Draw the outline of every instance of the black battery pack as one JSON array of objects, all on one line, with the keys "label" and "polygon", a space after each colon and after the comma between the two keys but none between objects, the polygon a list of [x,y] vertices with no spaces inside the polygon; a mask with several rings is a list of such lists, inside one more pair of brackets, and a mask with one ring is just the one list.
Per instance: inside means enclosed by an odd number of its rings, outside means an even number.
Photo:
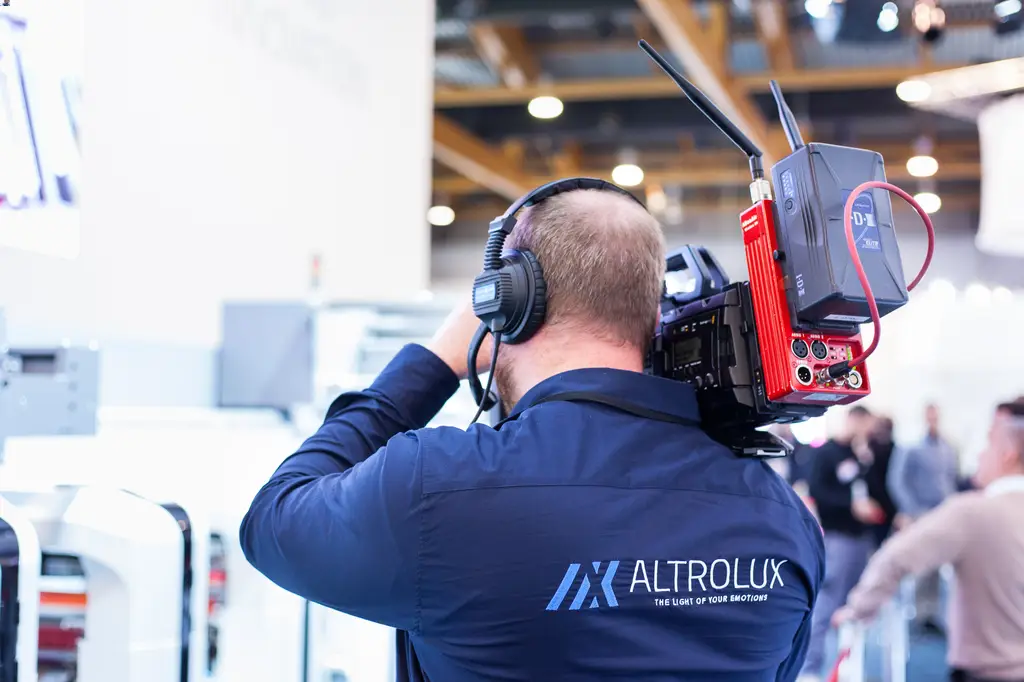
[{"label": "black battery pack", "polygon": [[[868,150],[818,143],[808,143],[774,165],[771,174],[777,198],[775,203],[777,240],[794,329],[830,329],[855,331],[858,325],[872,319],[849,249],[844,222],[845,203],[855,187],[868,180],[885,181],[884,163],[880,154]],[[854,202],[852,221],[856,246],[881,317],[895,310],[909,301],[893,220],[888,191],[873,188],[862,193]]]}]

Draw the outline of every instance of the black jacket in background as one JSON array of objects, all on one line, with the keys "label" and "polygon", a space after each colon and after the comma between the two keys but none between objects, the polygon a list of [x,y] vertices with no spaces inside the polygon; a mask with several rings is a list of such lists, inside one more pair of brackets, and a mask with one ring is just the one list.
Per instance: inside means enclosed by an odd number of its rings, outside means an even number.
[{"label": "black jacket in background", "polygon": [[[859,461],[850,446],[831,440],[818,448],[814,457],[808,482],[810,494],[815,503],[823,530],[853,535],[860,535],[866,531],[867,527],[853,516],[851,509],[853,481],[859,479],[864,480],[866,472],[864,467]],[[840,481],[839,474],[840,470],[848,474]]]},{"label": "black jacket in background", "polygon": [[810,480],[815,454],[818,449],[807,444],[797,443],[792,454],[790,456],[790,466],[788,474],[788,482],[792,485],[802,481],[806,483]]},{"label": "black jacket in background", "polygon": [[885,521],[872,527],[879,545],[888,536],[891,530],[893,521],[897,513],[897,507],[888,490],[887,481],[892,454],[894,450],[894,444],[871,441],[871,449],[874,455],[874,460],[864,476],[870,497],[878,503],[885,514]]}]

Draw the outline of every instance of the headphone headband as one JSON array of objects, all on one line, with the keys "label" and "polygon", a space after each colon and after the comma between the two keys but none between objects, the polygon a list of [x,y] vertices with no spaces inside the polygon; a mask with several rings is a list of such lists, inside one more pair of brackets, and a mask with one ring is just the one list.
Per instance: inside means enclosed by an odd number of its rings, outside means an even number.
[{"label": "headphone headband", "polygon": [[627,196],[645,208],[643,202],[630,192],[616,185],[597,178],[580,177],[557,180],[537,187],[513,203],[500,218],[514,217],[522,208],[534,205],[561,193],[584,189],[603,190],[612,191]]}]

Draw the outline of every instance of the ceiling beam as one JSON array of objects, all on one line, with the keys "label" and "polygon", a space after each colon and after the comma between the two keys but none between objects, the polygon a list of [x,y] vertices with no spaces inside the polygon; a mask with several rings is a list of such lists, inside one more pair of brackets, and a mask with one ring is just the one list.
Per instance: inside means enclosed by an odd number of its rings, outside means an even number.
[{"label": "ceiling beam", "polygon": [[789,19],[786,3],[781,0],[757,0],[752,8],[753,17],[760,41],[764,47],[768,61],[773,71],[783,70],[792,71],[796,69],[796,64],[789,29]]},{"label": "ceiling beam", "polygon": [[551,163],[554,173],[560,177],[564,178],[569,177],[579,177],[581,174],[581,149],[579,144],[575,143],[568,143],[563,149],[551,156]]},{"label": "ceiling beam", "polygon": [[687,75],[764,153],[768,164],[782,157],[786,152],[768,134],[767,122],[746,91],[736,84],[732,79],[722,45],[716,45],[714,36],[718,34],[727,35],[727,27],[715,26],[715,20],[727,23],[727,15],[712,12],[712,27],[704,26],[689,0],[637,0],[637,4],[650,19],[663,39],[681,63]]},{"label": "ceiling beam", "polygon": [[721,64],[724,70],[728,73],[730,61],[729,51],[730,33],[730,2],[714,2],[707,5],[709,15],[705,25],[707,38],[712,58]]},{"label": "ceiling beam", "polygon": [[[686,145],[687,137],[680,137],[678,151],[671,147],[666,139],[665,149],[645,150],[640,156],[640,165],[646,168],[676,167],[681,165],[719,167],[733,165],[746,167],[742,155],[734,148],[694,151],[692,144]],[[856,139],[851,145],[880,153],[890,166],[901,165],[913,154],[913,140]],[[935,155],[941,165],[958,161],[976,161],[980,155],[978,141],[958,140],[947,141],[941,139],[935,140]],[[591,167],[613,166],[618,162],[616,152],[589,153],[581,166]],[[834,143],[831,139],[820,140],[805,138],[815,142]]]},{"label": "ceiling beam", "polygon": [[[465,88],[444,87],[435,89],[435,107],[446,108],[524,104],[539,95],[554,95],[565,101],[596,101],[667,98],[682,96],[678,88],[667,76],[655,77],[592,79],[554,82],[543,85],[531,85],[517,89],[505,87]],[[738,74],[731,79],[735,86],[749,92],[769,92],[769,79],[775,78],[784,89],[791,91],[823,91],[869,89],[894,87],[902,81],[929,73],[926,67],[912,65],[907,66],[805,69],[784,70],[753,74]]]},{"label": "ceiling beam", "polygon": [[[749,172],[745,165],[712,166],[704,164],[681,163],[675,168],[646,171],[642,187],[652,184],[661,185],[679,185],[687,188],[745,186],[750,182]],[[935,179],[941,181],[978,180],[981,176],[981,163],[977,161],[952,161],[944,162],[940,160],[940,167]],[[473,193],[481,190],[482,184],[466,177],[444,176],[434,178],[434,189],[438,192],[456,195]],[[890,164],[887,168],[887,178],[893,182],[910,182],[918,180],[907,172],[904,162]],[[531,174],[523,176],[526,186],[535,187],[557,179],[553,175]],[[579,171],[580,175],[599,178],[611,181],[610,168],[584,168]]]},{"label": "ceiling beam", "polygon": [[469,34],[479,56],[501,79],[504,84],[511,88],[521,88],[537,81],[540,74],[540,68],[532,50],[528,47],[520,27],[512,25],[505,25],[486,22],[478,22],[469,26]]},{"label": "ceiling beam", "polygon": [[776,79],[783,88],[797,91],[825,91],[881,88],[894,87],[902,81],[932,72],[928,68],[920,65],[908,66],[889,66],[782,70],[758,74],[744,74],[736,78],[737,83],[751,92],[769,92],[769,79]]},{"label": "ceiling beam", "polygon": [[[723,196],[715,198],[683,198],[682,204],[684,211],[683,223],[686,224],[686,216],[711,213],[732,213],[737,214],[749,208],[749,200],[744,197]],[[457,221],[488,221],[496,215],[503,214],[508,204],[497,202],[462,206],[456,205]],[[979,208],[980,202],[978,195],[942,194],[942,208],[943,212],[954,211],[975,210]],[[893,202],[894,212],[902,218],[917,214],[906,204],[898,200]],[[438,231],[444,227],[436,227]]]},{"label": "ceiling beam", "polygon": [[484,187],[510,200],[514,200],[522,196],[534,186],[526,175],[510,164],[502,151],[487,144],[446,117],[435,113],[433,125],[433,150],[435,159],[463,176],[475,185]]}]

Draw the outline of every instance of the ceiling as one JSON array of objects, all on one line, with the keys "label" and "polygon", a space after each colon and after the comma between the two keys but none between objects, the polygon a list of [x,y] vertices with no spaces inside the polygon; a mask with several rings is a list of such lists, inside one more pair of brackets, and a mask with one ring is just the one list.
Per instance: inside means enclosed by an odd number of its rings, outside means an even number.
[{"label": "ceiling", "polygon": [[[946,24],[938,41],[926,44],[910,24],[914,0],[898,1],[899,28],[886,34],[875,25],[884,0],[845,0],[836,37],[823,40],[801,0],[437,0],[435,79],[435,202],[451,205],[459,216],[487,215],[534,186],[557,177],[581,174],[610,178],[611,168],[623,161],[634,162],[646,171],[642,189],[727,207],[742,204],[749,179],[744,156],[701,115],[635,44],[643,37],[738,122],[771,159],[788,153],[767,83],[771,77],[779,81],[807,139],[873,148],[885,156],[889,178],[907,187],[933,189],[943,197],[943,206],[977,209],[980,168],[975,124],[906,105],[896,94],[895,85],[918,74],[1024,55],[1024,31],[994,31],[993,0],[939,0]],[[921,135],[930,139],[940,168],[928,188],[907,173],[905,163]],[[555,95],[565,103],[561,116],[547,120],[532,117],[526,104],[537,95]]]}]

